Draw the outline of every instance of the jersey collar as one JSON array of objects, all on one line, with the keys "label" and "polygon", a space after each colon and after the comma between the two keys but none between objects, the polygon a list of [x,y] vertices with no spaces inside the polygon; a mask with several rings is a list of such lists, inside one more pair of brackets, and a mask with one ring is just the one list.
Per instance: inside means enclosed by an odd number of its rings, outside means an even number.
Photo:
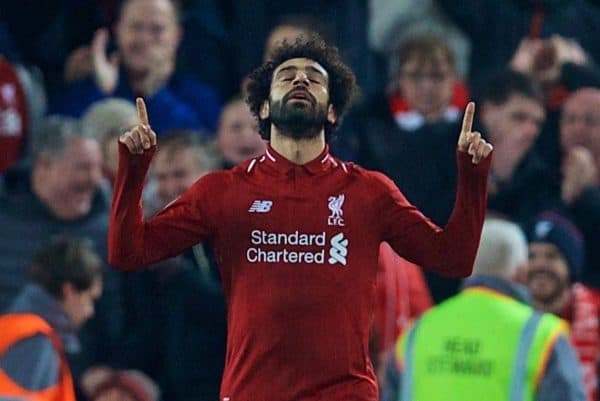
[{"label": "jersey collar", "polygon": [[328,145],[326,145],[321,153],[314,159],[302,165],[294,163],[277,152],[268,144],[265,153],[261,158],[261,161],[267,166],[281,173],[285,174],[292,170],[303,170],[312,175],[322,174],[332,168],[337,166],[338,162],[330,155]]}]

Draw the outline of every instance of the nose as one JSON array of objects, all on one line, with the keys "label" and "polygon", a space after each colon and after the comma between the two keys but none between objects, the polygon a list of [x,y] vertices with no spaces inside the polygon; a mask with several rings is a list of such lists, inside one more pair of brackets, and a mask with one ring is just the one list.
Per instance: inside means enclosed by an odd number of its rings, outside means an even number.
[{"label": "nose", "polygon": [[309,84],[309,80],[307,75],[304,71],[300,70],[296,73],[296,74],[294,79],[292,83],[294,87],[295,86],[301,85],[308,86]]}]

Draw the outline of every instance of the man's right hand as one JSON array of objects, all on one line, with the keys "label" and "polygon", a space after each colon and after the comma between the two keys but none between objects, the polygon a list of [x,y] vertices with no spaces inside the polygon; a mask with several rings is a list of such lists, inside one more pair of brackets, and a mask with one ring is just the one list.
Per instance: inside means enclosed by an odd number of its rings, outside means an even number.
[{"label": "man's right hand", "polygon": [[104,94],[108,95],[113,93],[117,85],[119,77],[119,58],[117,52],[112,53],[108,58],[106,54],[109,38],[109,31],[105,28],[100,28],[95,34],[91,45],[94,74],[96,82],[99,87]]},{"label": "man's right hand", "polygon": [[136,98],[136,104],[140,123],[122,135],[119,139],[120,142],[126,145],[131,154],[143,154],[144,150],[147,150],[156,145],[156,135],[150,126],[146,107],[142,98]]}]

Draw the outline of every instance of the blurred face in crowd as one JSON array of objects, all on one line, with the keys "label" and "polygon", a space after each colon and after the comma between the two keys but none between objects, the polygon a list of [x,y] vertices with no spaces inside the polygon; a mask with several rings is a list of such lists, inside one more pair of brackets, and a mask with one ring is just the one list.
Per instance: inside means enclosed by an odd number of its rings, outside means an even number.
[{"label": "blurred face in crowd", "polygon": [[526,281],[533,298],[538,302],[546,304],[550,303],[559,297],[569,287],[569,270],[566,260],[563,256],[558,247],[551,243],[535,242],[529,245],[529,265],[527,271]]},{"label": "blurred face in crowd", "polygon": [[121,15],[116,27],[117,41],[120,56],[122,61],[129,71],[138,74],[146,74],[154,64],[174,60],[181,37],[181,31],[177,19],[176,11],[171,0],[128,0],[122,7]]},{"label": "blurred face in crowd", "polygon": [[84,290],[79,290],[70,283],[65,283],[63,286],[61,304],[63,308],[72,321],[77,327],[81,327],[87,320],[93,316],[94,312],[94,303],[100,296],[102,292],[102,281],[101,276],[96,277],[89,288]]},{"label": "blurred face in crowd", "polygon": [[269,60],[275,49],[285,41],[289,43],[293,43],[301,36],[307,36],[309,32],[301,28],[288,25],[280,25],[273,29],[267,39],[265,47],[264,58],[263,62]]},{"label": "blurred face in crowd", "polygon": [[55,158],[43,155],[36,161],[36,174],[39,178],[37,182],[38,186],[37,194],[48,208],[52,211],[55,216],[64,220],[73,220],[84,216],[90,211],[94,197],[102,179],[102,152],[99,144],[95,139],[87,138],[71,138],[65,148],[63,154]]},{"label": "blurred face in crowd", "polygon": [[313,138],[319,135],[326,122],[334,123],[336,118],[333,108],[329,101],[329,77],[327,72],[318,62],[305,58],[295,58],[283,62],[274,70],[268,107],[264,106],[261,112],[261,118],[270,117],[271,121],[283,135],[288,135],[295,139],[308,138]]},{"label": "blurred face in crowd", "polygon": [[567,152],[574,147],[578,146],[582,146],[591,151],[598,167],[600,168],[600,89],[592,88],[587,88],[578,91],[571,95],[564,104],[560,124],[561,143],[563,150]]},{"label": "blurred face in crowd", "polygon": [[194,182],[210,171],[201,161],[193,148],[181,148],[183,147],[171,148],[167,147],[162,149],[157,153],[152,165],[152,171],[157,187],[157,194],[159,203],[162,208],[179,196],[192,186]]},{"label": "blurred face in crowd", "polygon": [[507,101],[502,104],[494,104],[490,102],[485,102],[482,109],[481,118],[489,138],[495,149],[496,157],[503,157],[500,155],[510,155],[515,160],[520,160],[533,145],[540,131],[545,120],[545,112],[543,106],[536,100],[517,94],[513,94]]},{"label": "blurred face in crowd", "polygon": [[249,158],[257,156],[264,152],[266,145],[259,134],[257,122],[246,103],[241,100],[233,103],[226,107],[222,113],[217,136],[217,143],[221,153],[225,161],[230,164],[236,165],[244,161]]},{"label": "blurred face in crowd", "polygon": [[452,100],[454,86],[456,82],[456,77],[453,66],[449,62],[442,52],[438,51],[430,60],[422,60],[418,57],[412,57],[403,64],[400,71],[400,78],[399,83],[401,92],[405,99],[413,108],[424,116],[427,121],[434,121],[442,117],[446,109],[450,104]]}]

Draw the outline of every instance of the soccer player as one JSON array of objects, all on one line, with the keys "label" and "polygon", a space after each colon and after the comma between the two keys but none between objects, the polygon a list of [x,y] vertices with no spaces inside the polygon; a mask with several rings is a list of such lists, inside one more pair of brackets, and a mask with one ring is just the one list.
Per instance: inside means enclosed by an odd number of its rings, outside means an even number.
[{"label": "soccer player", "polygon": [[353,72],[342,62],[337,50],[316,37],[280,45],[271,59],[251,74],[248,89],[248,102],[259,123],[262,136],[270,141],[265,153],[230,170],[208,174],[199,180],[185,193],[150,220],[144,222],[140,200],[145,175],[155,149],[156,137],[150,126],[143,100],[137,100],[142,123],[120,137],[120,159],[114,194],[109,237],[110,264],[130,271],[176,254],[199,242],[210,242],[214,247],[227,303],[228,327],[226,363],[221,389],[222,401],[291,400],[374,401],[378,399],[376,380],[368,354],[368,345],[374,307],[374,296],[379,244],[386,240],[399,254],[418,265],[433,266],[439,273],[464,277],[471,273],[485,213],[487,175],[492,147],[471,129],[475,105],[467,106],[457,152],[459,176],[455,209],[445,229],[438,228],[409,203],[395,185],[383,175],[331,157],[326,143],[349,107],[356,88]]}]

